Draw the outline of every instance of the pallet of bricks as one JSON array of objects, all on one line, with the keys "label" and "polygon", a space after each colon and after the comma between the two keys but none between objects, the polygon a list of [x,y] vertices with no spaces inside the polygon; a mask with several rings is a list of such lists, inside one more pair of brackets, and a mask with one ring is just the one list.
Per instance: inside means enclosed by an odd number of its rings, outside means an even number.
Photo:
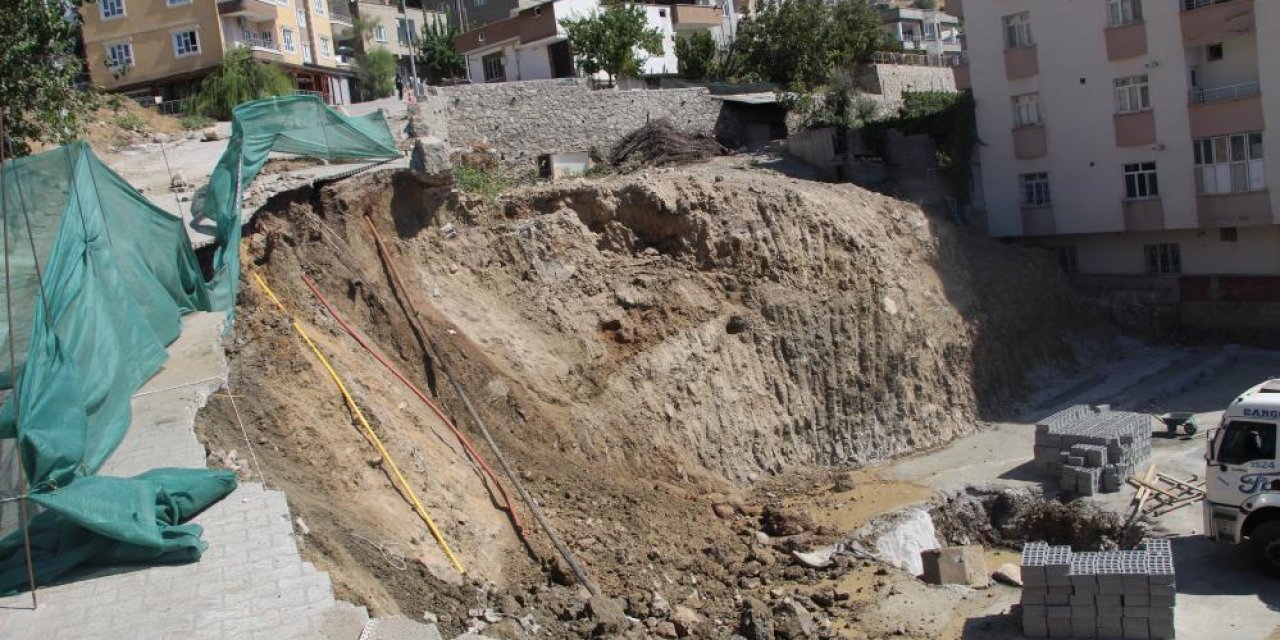
[{"label": "pallet of bricks", "polygon": [[1074,405],[1037,422],[1033,463],[1037,468],[1059,477],[1060,489],[1087,496],[1102,492],[1116,492],[1133,471],[1148,460],[1151,454],[1151,417],[1146,414],[1111,410],[1105,406],[1095,408],[1085,405]]},{"label": "pallet of bricks", "polygon": [[1172,553],[1168,540],[1147,540],[1134,551],[1074,552],[1067,546],[1052,546],[1042,542],[1027,543],[1023,549],[1021,566],[1024,585],[1020,607],[1023,634],[1029,638],[1085,638],[1139,640],[1171,640],[1174,636],[1175,578]]}]

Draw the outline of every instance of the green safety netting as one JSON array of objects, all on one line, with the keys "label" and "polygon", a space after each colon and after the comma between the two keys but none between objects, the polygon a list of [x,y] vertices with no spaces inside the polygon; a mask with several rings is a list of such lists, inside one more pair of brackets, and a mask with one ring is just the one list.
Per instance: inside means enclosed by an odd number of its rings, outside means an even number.
[{"label": "green safety netting", "polygon": [[[43,509],[28,522],[37,583],[48,583],[80,564],[193,561],[205,550],[199,526],[187,520],[236,488],[232,472],[203,469],[155,469],[129,479],[96,474],[123,439],[131,420],[130,398],[166,361],[166,347],[181,333],[181,315],[198,310],[232,310],[239,278],[240,193],[253,180],[272,151],[323,158],[384,159],[399,155],[387,124],[379,113],[355,119],[335,112],[313,97],[285,97],[247,103],[234,110],[232,136],[201,198],[198,214],[217,222],[213,280],[204,281],[183,220],[157,207],[101,162],[83,141],[0,166],[0,204],[7,235],[2,238],[9,268],[0,288],[6,308],[0,323],[0,458],[20,458],[30,486],[15,488]],[[0,524],[8,534],[0,540],[0,594],[27,588],[24,535],[12,522]]]},{"label": "green safety netting", "polygon": [[383,160],[400,155],[385,119],[378,111],[362,117],[347,116],[327,107],[317,98],[310,96],[290,96],[256,101],[240,105],[233,111],[232,132],[227,149],[212,173],[209,185],[199,203],[197,213],[217,222],[217,248],[214,259],[215,274],[211,294],[216,308],[232,310],[239,276],[239,250],[241,209],[236,176],[240,176],[240,191],[253,182],[272,151],[325,159],[352,159]]}]

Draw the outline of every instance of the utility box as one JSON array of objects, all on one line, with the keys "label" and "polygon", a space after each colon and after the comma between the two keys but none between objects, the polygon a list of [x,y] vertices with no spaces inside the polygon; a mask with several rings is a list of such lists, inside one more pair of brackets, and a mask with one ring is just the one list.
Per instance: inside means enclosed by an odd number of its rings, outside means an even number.
[{"label": "utility box", "polygon": [[591,161],[589,152],[577,152],[573,153],[547,154],[538,157],[539,173],[541,177],[555,180],[575,176],[580,176],[586,173],[591,167]]},{"label": "utility box", "polygon": [[986,587],[989,582],[989,574],[986,567],[984,550],[981,546],[969,545],[921,551],[924,581],[933,584],[959,584],[979,588]]}]

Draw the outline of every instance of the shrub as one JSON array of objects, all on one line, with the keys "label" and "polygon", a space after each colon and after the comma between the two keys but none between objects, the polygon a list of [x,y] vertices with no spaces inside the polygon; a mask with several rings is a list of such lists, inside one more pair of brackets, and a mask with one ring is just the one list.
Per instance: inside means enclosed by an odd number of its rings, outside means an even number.
[{"label": "shrub", "polygon": [[233,109],[241,103],[273,96],[291,94],[294,90],[293,80],[281,67],[272,63],[259,62],[253,58],[250,49],[237,48],[229,52],[219,68],[203,80],[199,92],[192,98],[185,112],[222,120],[230,120]]},{"label": "shrub", "polygon": [[179,123],[185,130],[192,130],[203,129],[213,125],[217,122],[215,119],[199,114],[192,113],[183,115],[179,119]]},{"label": "shrub", "polygon": [[146,120],[140,115],[131,111],[126,110],[112,116],[111,121],[112,124],[122,129],[135,132],[139,132],[146,128]]},{"label": "shrub", "polygon": [[374,99],[391,96],[395,90],[396,60],[394,54],[383,48],[377,48],[356,57],[356,72],[363,88],[370,95],[366,96]]},{"label": "shrub", "polygon": [[458,189],[462,192],[481,196],[492,203],[506,187],[505,181],[500,177],[495,169],[489,169],[464,163],[454,168],[453,173]]}]

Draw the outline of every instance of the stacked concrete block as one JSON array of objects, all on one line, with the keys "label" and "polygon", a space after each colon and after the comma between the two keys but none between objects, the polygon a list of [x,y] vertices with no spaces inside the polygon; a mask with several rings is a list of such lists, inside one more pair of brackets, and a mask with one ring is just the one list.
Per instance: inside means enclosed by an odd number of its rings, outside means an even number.
[{"label": "stacked concrete block", "polygon": [[1022,563],[1023,592],[1020,608],[1024,636],[1031,638],[1090,638],[1136,640],[1171,640],[1174,636],[1173,612],[1176,599],[1172,553],[1168,540],[1148,540],[1135,551],[1073,552],[1067,546],[1052,546],[1042,542],[1027,543],[1023,548]]},{"label": "stacked concrete block", "polygon": [[1147,414],[1113,411],[1106,407],[1095,408],[1084,405],[1075,405],[1045,418],[1037,424],[1033,462],[1038,468],[1058,476],[1061,489],[1085,495],[1117,491],[1128,476],[1151,457],[1151,418]]}]

